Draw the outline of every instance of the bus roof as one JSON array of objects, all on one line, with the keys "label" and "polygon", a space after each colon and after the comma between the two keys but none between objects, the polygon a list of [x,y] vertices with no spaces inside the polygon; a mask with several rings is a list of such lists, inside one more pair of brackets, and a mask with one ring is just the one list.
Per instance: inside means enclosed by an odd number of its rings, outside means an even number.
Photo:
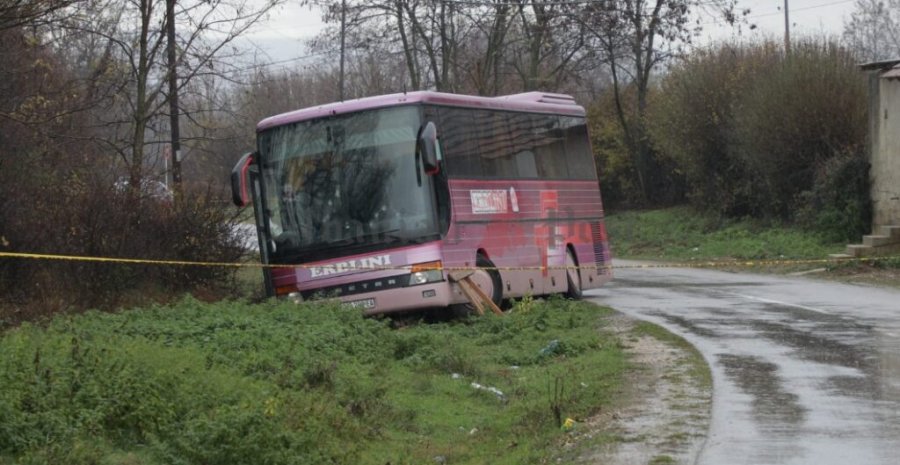
[{"label": "bus roof", "polygon": [[585,111],[570,95],[538,92],[531,92],[495,97],[484,97],[425,91],[411,92],[376,96],[306,108],[266,118],[258,123],[257,131],[301,121],[328,116],[348,113],[370,109],[417,103],[427,103],[450,106],[513,111],[560,114],[572,116],[585,116]]}]

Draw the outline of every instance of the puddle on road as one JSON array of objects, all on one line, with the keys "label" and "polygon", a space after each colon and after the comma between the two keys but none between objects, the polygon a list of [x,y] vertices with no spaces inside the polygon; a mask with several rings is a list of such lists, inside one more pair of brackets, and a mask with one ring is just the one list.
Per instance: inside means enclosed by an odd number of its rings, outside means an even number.
[{"label": "puddle on road", "polygon": [[848,397],[852,397],[870,400],[875,400],[879,398],[879,390],[876,382],[869,376],[833,376],[826,379],[825,387],[835,393]]},{"label": "puddle on road", "polygon": [[697,325],[700,324],[709,324],[715,326],[721,326],[721,322],[713,320],[690,320],[684,317],[660,313],[651,313],[650,315],[658,316],[673,324],[678,326],[695,335],[708,338],[719,338],[721,335],[710,329]]},{"label": "puddle on road", "polygon": [[744,392],[752,397],[751,407],[753,416],[763,429],[780,432],[784,434],[794,434],[798,430],[797,426],[805,420],[807,410],[798,403],[798,396],[785,390],[778,374],[778,366],[757,357],[726,354],[717,354],[717,360],[725,369],[725,374]]},{"label": "puddle on road", "polygon": [[[874,326],[847,320],[837,315],[829,315],[772,304],[763,305],[764,311],[786,317],[792,324],[763,321],[754,321],[749,326],[769,340],[792,349],[797,357],[814,362],[859,370],[859,376],[841,375],[828,377],[824,382],[823,387],[839,395],[869,400],[884,400],[900,402],[900,390],[890,382],[900,377],[900,359],[892,347],[879,347],[878,334]],[[799,329],[797,322],[806,322],[816,325],[806,330]],[[837,338],[858,341],[854,343],[840,342]]]},{"label": "puddle on road", "polygon": [[[813,362],[844,367],[859,370],[860,376],[841,375],[828,377],[824,383],[824,388],[844,396],[870,400],[885,400],[900,401],[900,393],[887,380],[896,379],[900,370],[900,362],[895,355],[881,351],[870,343],[851,345],[816,333],[829,334],[826,329],[819,327],[806,331],[783,324],[769,322],[757,321],[750,326],[769,340],[794,349],[796,356]],[[859,325],[847,325],[852,327],[837,327],[831,332],[860,333]],[[870,338],[873,334],[871,327],[863,327],[866,329],[856,337]]]},{"label": "puddle on road", "polygon": [[775,342],[795,349],[797,355],[801,358],[819,363],[859,369],[864,372],[872,364],[874,355],[870,349],[844,343],[807,331],[800,330],[788,325],[764,321],[754,321],[749,324],[754,330],[758,331],[765,337]]}]

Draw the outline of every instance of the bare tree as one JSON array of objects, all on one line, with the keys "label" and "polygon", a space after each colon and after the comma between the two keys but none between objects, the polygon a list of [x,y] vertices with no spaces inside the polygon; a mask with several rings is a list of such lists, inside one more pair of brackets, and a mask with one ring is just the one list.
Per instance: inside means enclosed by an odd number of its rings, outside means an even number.
[{"label": "bare tree", "polygon": [[567,79],[576,79],[575,71],[587,71],[579,68],[587,56],[584,52],[585,40],[585,27],[583,22],[574,18],[581,13],[581,5],[568,5],[555,1],[531,1],[517,0],[517,9],[518,29],[511,43],[512,59],[509,64],[515,71],[521,82],[522,90],[555,90]]},{"label": "bare tree", "polygon": [[[700,30],[700,26],[691,22],[693,13],[702,9],[712,9],[721,13],[726,20],[733,23],[735,0],[611,0],[586,4],[583,12],[579,15],[590,39],[590,48],[608,67],[612,82],[616,112],[625,137],[626,144],[633,158],[644,201],[653,201],[654,194],[660,191],[658,184],[662,181],[659,165],[654,157],[646,129],[646,118],[651,77],[665,62],[678,54]],[[624,102],[625,98],[635,99],[630,106]],[[627,92],[628,87],[633,88],[633,92]]]},{"label": "bare tree", "polygon": [[391,55],[401,58],[410,88],[494,95],[504,92],[542,88],[558,88],[565,79],[572,77],[568,72],[574,65],[582,62],[583,28],[566,13],[576,7],[549,0],[494,0],[476,1],[438,0],[359,0],[346,2],[331,1],[324,19],[333,26],[315,41],[319,48],[335,48],[341,29],[333,25],[342,19],[341,10],[346,7],[346,36],[349,49],[372,51],[377,49],[382,57]]},{"label": "bare tree", "polygon": [[900,0],[856,0],[856,9],[849,20],[845,22],[843,36],[849,47],[859,56],[862,61],[876,61],[900,57]]},{"label": "bare tree", "polygon": [[[371,47],[376,44],[404,57],[408,79],[412,89],[433,88],[439,90],[451,91],[457,86],[458,72],[454,65],[459,48],[465,34],[463,8],[455,3],[435,0],[363,0],[355,2],[346,2],[348,23],[347,34],[353,38],[349,42],[351,48]],[[340,12],[344,4],[340,2],[333,2],[327,10],[325,21],[332,23],[340,20]],[[320,42],[326,44],[340,39],[335,34],[337,30],[331,29]]]},{"label": "bare tree", "polygon": [[[93,74],[110,77],[106,85],[117,89],[115,104],[94,125],[107,131],[105,136],[94,139],[116,152],[128,170],[130,187],[137,189],[141,185],[146,163],[146,149],[153,141],[150,133],[164,130],[169,93],[168,82],[170,70],[165,55],[166,0],[106,0],[97,5],[88,4],[71,16],[64,23],[65,34],[73,37],[88,36],[100,38],[105,44],[103,58],[94,62]],[[233,50],[228,45],[258,22],[279,0],[252,2],[248,0],[189,0],[176,4],[175,17],[178,27],[176,62],[179,81],[175,91],[180,92],[198,78],[221,73],[227,69]]]},{"label": "bare tree", "polygon": [[2,0],[0,3],[0,30],[4,30],[27,25],[31,26],[57,19],[54,14],[67,8],[78,0]]}]

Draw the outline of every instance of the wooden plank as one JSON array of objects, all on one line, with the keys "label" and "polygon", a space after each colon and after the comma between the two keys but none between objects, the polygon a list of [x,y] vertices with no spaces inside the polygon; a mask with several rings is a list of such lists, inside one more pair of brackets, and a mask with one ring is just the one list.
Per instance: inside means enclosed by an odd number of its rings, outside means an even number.
[{"label": "wooden plank", "polygon": [[484,309],[480,300],[479,296],[473,288],[478,289],[470,280],[466,277],[457,282],[460,288],[475,308],[476,312],[481,316],[484,315]]},{"label": "wooden plank", "polygon": [[454,271],[449,273],[449,277],[452,282],[458,282],[464,279],[473,275],[475,270],[461,270],[459,271]]},{"label": "wooden plank", "polygon": [[485,292],[473,282],[468,277],[464,279],[473,287],[473,289],[475,292],[481,299],[484,303],[486,303],[493,312],[498,315],[502,315],[504,314],[500,308],[495,304],[490,296],[487,296]]}]

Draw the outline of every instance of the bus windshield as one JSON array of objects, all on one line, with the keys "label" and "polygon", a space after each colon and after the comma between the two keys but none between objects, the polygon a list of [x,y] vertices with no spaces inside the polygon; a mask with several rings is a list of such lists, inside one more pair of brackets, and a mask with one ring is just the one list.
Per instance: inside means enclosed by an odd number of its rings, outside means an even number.
[{"label": "bus windshield", "polygon": [[260,164],[263,178],[264,202],[274,263],[325,258],[352,253],[354,249],[376,248],[436,238],[438,231],[431,178],[425,175],[415,157],[416,135],[421,123],[419,106],[406,106],[367,111],[323,119],[304,121],[267,130],[259,135]]}]

